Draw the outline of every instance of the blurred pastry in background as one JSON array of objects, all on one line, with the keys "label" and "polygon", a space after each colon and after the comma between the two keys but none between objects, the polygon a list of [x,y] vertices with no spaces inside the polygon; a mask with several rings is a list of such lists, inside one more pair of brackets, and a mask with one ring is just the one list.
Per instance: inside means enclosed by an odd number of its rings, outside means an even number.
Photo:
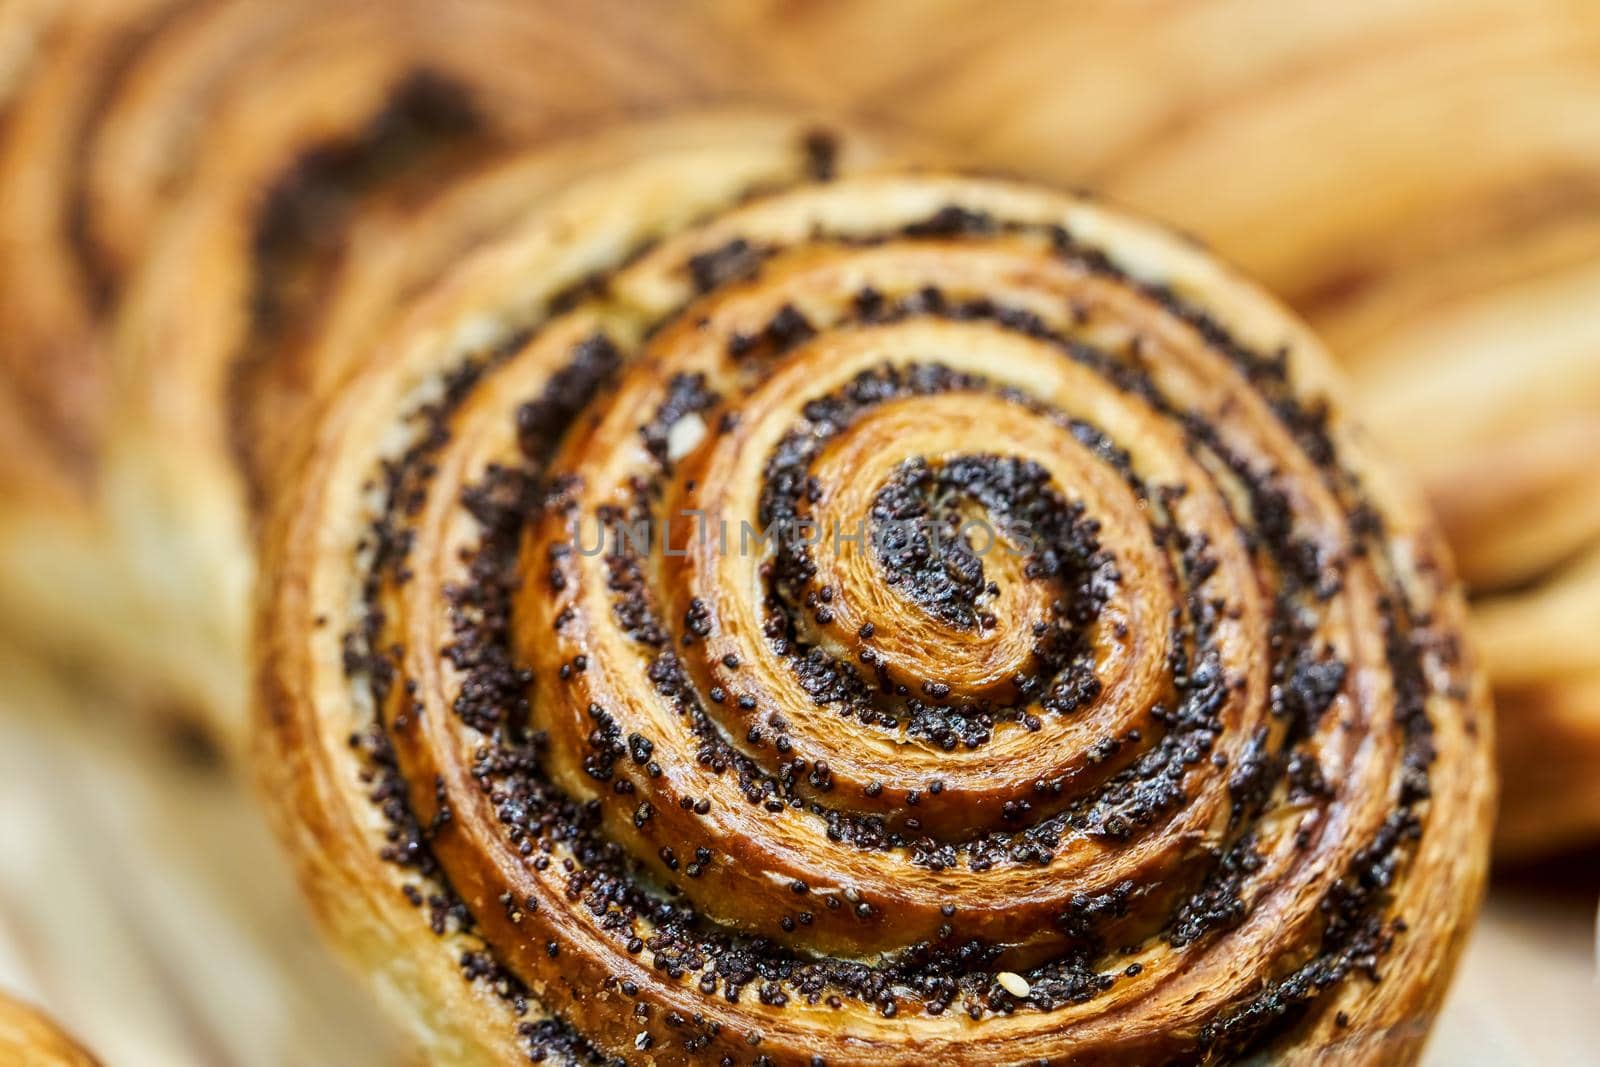
[{"label": "blurred pastry in background", "polygon": [[702,98],[745,78],[692,11],[560,2],[296,0],[270,4],[160,0],[32,1],[0,13],[6,108],[0,130],[0,349],[0,420],[17,440],[0,469],[0,609],[29,639],[103,664],[125,683],[202,713],[227,741],[240,722],[244,683],[242,626],[249,592],[252,516],[294,405],[316,375],[299,356],[377,218],[397,222],[430,197],[445,177],[488,165],[507,149],[604,116]]},{"label": "blurred pastry in background", "polygon": [[20,1067],[98,1067],[98,1062],[50,1019],[35,1009],[0,993],[0,1061]]}]

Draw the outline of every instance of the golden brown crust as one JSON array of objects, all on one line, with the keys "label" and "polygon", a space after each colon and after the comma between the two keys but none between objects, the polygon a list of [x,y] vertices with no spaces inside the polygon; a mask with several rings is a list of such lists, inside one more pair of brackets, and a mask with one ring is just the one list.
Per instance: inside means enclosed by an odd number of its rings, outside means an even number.
[{"label": "golden brown crust", "polygon": [[17,1067],[98,1067],[99,1062],[42,1013],[0,994],[0,1060]]},{"label": "golden brown crust", "polygon": [[[1343,413],[1320,345],[1258,291],[1181,242],[1088,202],[1006,183],[890,173],[816,182],[792,136],[787,146],[670,150],[574,183],[419,299],[330,402],[267,534],[257,647],[261,777],[322,918],[442,1059],[510,1063],[532,1051],[558,1062],[589,1047],[629,1062],[899,1063],[1219,1061],[1264,1047],[1292,1062],[1408,1063],[1419,1050],[1482,887],[1493,784],[1489,714],[1443,545],[1407,489],[1391,482]],[[862,539],[721,551],[659,521],[689,511],[761,528],[798,517],[845,531],[872,517],[1025,519],[1030,547],[1015,555],[899,553]],[[605,522],[655,519],[650,547],[593,544]]]}]

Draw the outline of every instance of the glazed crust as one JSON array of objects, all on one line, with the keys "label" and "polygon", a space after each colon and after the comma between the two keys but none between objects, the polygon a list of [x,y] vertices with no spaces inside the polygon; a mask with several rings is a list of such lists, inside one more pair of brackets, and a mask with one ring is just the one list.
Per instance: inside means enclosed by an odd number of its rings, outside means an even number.
[{"label": "glazed crust", "polygon": [[21,1067],[98,1067],[98,1061],[82,1048],[53,1022],[37,1010],[4,996],[0,996],[0,1060]]},{"label": "glazed crust", "polygon": [[[1446,550],[1409,490],[1391,479],[1346,416],[1319,343],[1261,292],[1186,243],[1088,201],[1014,184],[935,174],[853,172],[830,140],[779,129],[771,138],[671,145],[562,186],[379,330],[325,408],[266,529],[256,648],[260,775],[322,920],[442,1062],[563,1061],[591,1051],[637,1063],[1219,1062],[1266,1050],[1288,1062],[1406,1063],[1418,1053],[1481,891],[1493,794],[1492,727]],[[842,539],[724,551],[658,520],[691,511],[761,528],[801,519],[844,531],[886,516],[958,525],[976,516],[1017,524],[1011,552],[977,555],[970,540],[924,551]],[[656,541],[592,543],[607,521],[653,521]]]}]

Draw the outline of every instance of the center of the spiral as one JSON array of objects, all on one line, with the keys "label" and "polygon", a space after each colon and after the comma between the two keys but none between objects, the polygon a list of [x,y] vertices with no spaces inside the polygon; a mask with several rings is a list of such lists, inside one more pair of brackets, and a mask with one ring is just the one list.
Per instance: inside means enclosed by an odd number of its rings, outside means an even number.
[{"label": "center of the spiral", "polygon": [[[926,416],[930,401],[884,406],[827,449],[815,468],[834,489],[818,502],[817,517],[825,529],[855,524],[866,532],[852,544],[823,542],[807,557],[816,567],[807,584],[807,598],[824,600],[833,625],[816,628],[816,639],[845,657],[861,659],[891,695],[900,692],[937,705],[987,709],[1043,703],[1064,708],[1080,701],[1056,690],[1087,691],[1078,676],[1091,674],[1085,639],[1104,594],[1095,576],[1102,559],[1095,522],[1086,515],[1084,502],[1067,499],[1050,467],[1029,449],[1012,452],[916,450],[903,420]],[[857,641],[856,621],[872,623],[870,637]]]},{"label": "center of the spiral", "polygon": [[986,589],[983,557],[993,546],[992,530],[983,526],[984,539],[980,541],[971,536],[984,520],[967,515],[961,505],[971,499],[953,488],[944,467],[933,468],[922,457],[907,461],[876,494],[870,511],[876,556],[888,582],[939,619],[959,629],[968,630],[979,625],[978,604]]},{"label": "center of the spiral", "polygon": [[751,764],[793,781],[798,791],[837,815],[840,841],[850,837],[857,817],[889,832],[914,831],[945,840],[998,829],[1030,812],[1057,808],[1137,754],[1141,738],[1156,737],[1149,714],[1162,695],[1153,691],[1168,652],[1169,607],[1154,586],[1123,587],[1117,570],[1124,551],[1137,573],[1155,573],[1157,553],[1129,483],[1062,422],[979,380],[934,364],[885,369],[877,342],[821,397],[779,379],[745,402],[739,423],[677,469],[662,508],[738,517],[796,535],[775,537],[761,553],[723,552],[693,540],[659,557],[668,620],[683,620],[685,638],[664,647],[650,676],[658,691],[681,691],[678,668],[688,672],[705,717]]},{"label": "center of the spiral", "polygon": [[992,608],[1000,590],[985,571],[985,559],[996,552],[1015,557],[1035,555],[1036,536],[1060,531],[1035,529],[1036,523],[1067,511],[1069,505],[1049,487],[1049,472],[1039,463],[1013,457],[982,454],[958,456],[935,464],[920,456],[904,462],[879,489],[869,509],[875,555],[888,583],[940,621],[959,630],[990,629],[998,623]]}]

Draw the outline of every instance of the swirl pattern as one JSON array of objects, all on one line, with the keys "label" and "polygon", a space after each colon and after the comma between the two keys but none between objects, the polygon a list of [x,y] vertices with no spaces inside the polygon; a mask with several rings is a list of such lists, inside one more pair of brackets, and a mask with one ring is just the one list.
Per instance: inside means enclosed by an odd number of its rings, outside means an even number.
[{"label": "swirl pattern", "polygon": [[1407,1062],[1419,1048],[1481,886],[1492,785],[1489,720],[1445,553],[1405,490],[1392,485],[1337,406],[1318,343],[1273,304],[1192,247],[1086,200],[997,180],[857,169],[831,136],[778,146],[668,149],[569,186],[399,317],[328,408],[268,532],[259,637],[263,774],[326,921],[454,1060],[684,1064],[1216,1063],[1262,1051],[1356,1063]]}]

